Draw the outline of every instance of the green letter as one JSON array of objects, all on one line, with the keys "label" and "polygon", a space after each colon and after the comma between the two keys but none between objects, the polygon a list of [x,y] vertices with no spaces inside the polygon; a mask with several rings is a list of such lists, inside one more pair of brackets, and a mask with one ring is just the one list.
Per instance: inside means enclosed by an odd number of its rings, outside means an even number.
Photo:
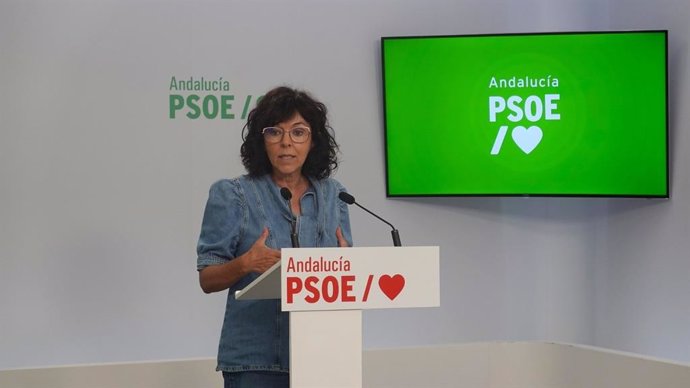
[{"label": "green letter", "polygon": [[170,104],[169,103],[170,108],[169,113],[170,119],[174,119],[175,117],[175,112],[180,109],[184,106],[184,100],[182,96],[180,95],[170,95],[170,100],[169,98]]},{"label": "green letter", "polygon": [[201,112],[199,107],[196,102],[199,100],[199,96],[194,94],[192,94],[187,97],[187,104],[191,111],[187,113],[187,117],[191,119],[195,119],[199,118]]},{"label": "green letter", "polygon": [[221,95],[221,119],[234,119],[234,114],[229,112],[232,108],[232,103],[230,102],[234,100],[234,95]]},{"label": "green letter", "polygon": [[[217,98],[213,95],[207,95],[203,101],[203,108],[204,116],[208,119],[212,119],[216,117],[218,113],[218,102]],[[209,102],[212,107],[209,111]]]}]

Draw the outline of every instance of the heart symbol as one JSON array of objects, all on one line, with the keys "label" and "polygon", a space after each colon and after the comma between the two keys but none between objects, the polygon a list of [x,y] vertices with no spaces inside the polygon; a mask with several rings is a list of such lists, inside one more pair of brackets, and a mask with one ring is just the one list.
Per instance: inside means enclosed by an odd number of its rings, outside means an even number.
[{"label": "heart symbol", "polygon": [[393,275],[395,276],[384,275],[380,277],[378,283],[380,288],[385,295],[391,300],[393,300],[397,297],[404,287],[405,283],[405,278],[399,274]]},{"label": "heart symbol", "polygon": [[533,151],[540,142],[543,136],[543,133],[540,127],[535,126],[531,126],[528,128],[521,126],[516,126],[512,132],[512,137],[517,146],[524,152],[528,154]]}]

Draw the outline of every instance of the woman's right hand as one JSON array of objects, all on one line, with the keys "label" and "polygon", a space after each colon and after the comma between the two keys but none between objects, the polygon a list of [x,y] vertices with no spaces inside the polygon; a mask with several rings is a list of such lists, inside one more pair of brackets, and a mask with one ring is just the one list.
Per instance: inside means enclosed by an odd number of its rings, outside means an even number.
[{"label": "woman's right hand", "polygon": [[230,287],[250,272],[263,273],[276,263],[280,258],[280,251],[270,248],[265,245],[266,240],[269,234],[268,228],[264,228],[262,233],[249,250],[242,255],[223,264],[209,266],[201,270],[199,274],[200,285],[204,292],[209,293],[222,291]]},{"label": "woman's right hand", "polygon": [[269,235],[269,231],[267,227],[265,227],[262,232],[262,233],[249,250],[242,258],[244,259],[244,267],[246,272],[250,272],[263,273],[275,264],[281,257],[281,251],[270,248],[266,246],[266,240]]}]

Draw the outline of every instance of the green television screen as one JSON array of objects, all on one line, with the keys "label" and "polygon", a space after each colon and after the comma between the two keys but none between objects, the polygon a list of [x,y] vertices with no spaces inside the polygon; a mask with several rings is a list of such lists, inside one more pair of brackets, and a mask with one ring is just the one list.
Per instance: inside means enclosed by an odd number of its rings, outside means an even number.
[{"label": "green television screen", "polygon": [[413,37],[383,37],[381,41],[386,150],[387,196],[575,196],[668,197],[667,31],[627,31],[623,32],[591,32]]}]

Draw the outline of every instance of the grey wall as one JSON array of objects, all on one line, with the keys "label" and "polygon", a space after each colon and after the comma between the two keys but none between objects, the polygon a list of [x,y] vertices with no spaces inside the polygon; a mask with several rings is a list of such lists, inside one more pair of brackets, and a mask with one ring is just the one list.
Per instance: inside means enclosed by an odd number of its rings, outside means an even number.
[{"label": "grey wall", "polygon": [[647,28],[666,28],[670,29],[669,54],[669,80],[671,137],[671,171],[672,199],[664,202],[609,201],[606,214],[605,240],[596,264],[597,303],[596,312],[595,343],[601,346],[628,350],[686,361],[690,360],[690,302],[687,297],[690,292],[690,258],[689,252],[690,222],[690,176],[688,172],[690,144],[688,106],[690,87],[688,56],[690,3],[682,1],[663,1],[652,3],[634,0],[611,2],[611,28],[618,29]]},{"label": "grey wall", "polygon": [[[684,0],[650,2],[617,0],[603,1],[293,1],[264,0],[251,2],[61,1],[4,1],[0,3],[0,295],[0,369],[46,365],[214,356],[224,307],[224,295],[203,295],[196,282],[195,246],[208,187],[214,180],[243,173],[238,156],[242,120],[168,119],[170,76],[230,80],[238,117],[243,99],[282,83],[310,90],[328,104],[344,157],[336,177],[365,204],[394,221],[406,245],[441,245],[441,308],[366,312],[365,347],[398,346],[498,340],[552,340],[596,345],[690,362],[690,271],[688,221],[688,117],[687,36],[690,5]],[[529,198],[385,199],[379,51],[379,36],[584,30],[670,29],[672,200]],[[353,209],[354,238],[358,246],[389,245],[389,231],[375,220]]]}]

